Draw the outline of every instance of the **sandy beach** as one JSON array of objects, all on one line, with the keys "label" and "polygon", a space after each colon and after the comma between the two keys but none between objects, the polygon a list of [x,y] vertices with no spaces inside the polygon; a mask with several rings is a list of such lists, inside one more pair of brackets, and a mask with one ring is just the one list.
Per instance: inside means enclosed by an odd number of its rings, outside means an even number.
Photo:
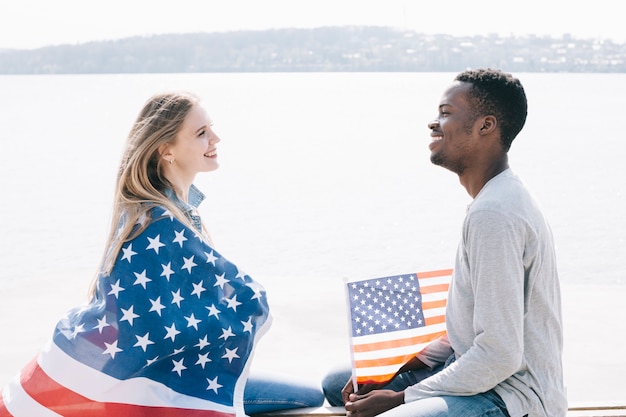
[{"label": "sandy beach", "polygon": [[[294,291],[294,285],[287,286],[280,280],[258,278],[265,286],[269,294],[274,319],[273,326],[258,346],[252,369],[289,373],[319,381],[326,371],[335,364],[348,360],[347,321],[342,284],[338,281],[336,287],[321,288],[310,282],[297,283],[307,291]],[[622,376],[626,373],[626,340],[624,336],[626,312],[622,305],[626,295],[626,286],[563,285],[565,336],[564,367],[569,403],[596,402],[626,402]],[[0,384],[4,385],[12,377],[36,354],[39,348],[48,338],[57,319],[69,308],[82,302],[86,290],[85,271],[74,271],[64,277],[40,279],[0,290],[0,327],[5,343],[0,355]]]}]

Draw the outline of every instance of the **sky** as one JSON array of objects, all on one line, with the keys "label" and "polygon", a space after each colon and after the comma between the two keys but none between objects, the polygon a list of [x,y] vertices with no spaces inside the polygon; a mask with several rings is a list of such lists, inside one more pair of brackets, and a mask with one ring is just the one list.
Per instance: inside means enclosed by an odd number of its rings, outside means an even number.
[{"label": "sky", "polygon": [[327,26],[363,25],[388,26],[430,34],[471,35],[499,34],[504,36],[533,34],[557,37],[567,33],[577,38],[611,39],[617,42],[626,42],[626,28],[618,0],[528,0],[513,2],[502,0],[453,0],[439,1],[407,0],[58,0],[0,0],[0,48],[29,49],[61,44],[75,44],[128,37],[175,33],[212,32],[282,28],[307,28]]}]

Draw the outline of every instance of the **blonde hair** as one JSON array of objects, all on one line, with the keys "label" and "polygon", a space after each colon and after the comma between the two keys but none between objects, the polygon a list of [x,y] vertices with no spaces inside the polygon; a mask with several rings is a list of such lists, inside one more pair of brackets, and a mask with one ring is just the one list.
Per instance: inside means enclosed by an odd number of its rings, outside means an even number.
[{"label": "blonde hair", "polygon": [[[191,93],[182,92],[154,94],[144,105],[130,131],[121,160],[116,183],[110,230],[101,265],[101,273],[108,275],[111,271],[123,244],[139,235],[149,223],[149,211],[156,206],[164,207],[185,224],[194,229],[192,224],[185,215],[165,194],[166,189],[174,189],[163,174],[162,167],[163,160],[159,153],[159,146],[174,141],[186,117],[193,107],[199,104],[199,98]],[[90,293],[94,293],[96,283],[94,279]]]}]

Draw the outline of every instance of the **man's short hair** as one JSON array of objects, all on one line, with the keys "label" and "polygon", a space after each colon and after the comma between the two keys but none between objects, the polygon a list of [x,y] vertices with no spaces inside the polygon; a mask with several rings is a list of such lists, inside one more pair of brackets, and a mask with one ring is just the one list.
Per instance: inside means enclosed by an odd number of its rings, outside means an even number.
[{"label": "man's short hair", "polygon": [[500,70],[487,68],[487,69],[466,70],[456,76],[455,81],[466,82],[472,84],[470,92],[474,107],[474,117],[489,115],[495,116],[500,127],[501,137],[501,142],[505,151],[509,150],[512,142],[524,126],[527,115],[527,100],[524,89],[520,81],[511,75]]}]

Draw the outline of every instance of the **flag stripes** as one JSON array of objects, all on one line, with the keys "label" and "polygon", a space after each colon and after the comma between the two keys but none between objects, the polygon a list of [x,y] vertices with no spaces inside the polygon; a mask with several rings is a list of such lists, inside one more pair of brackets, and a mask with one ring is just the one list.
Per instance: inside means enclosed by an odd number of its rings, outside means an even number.
[{"label": "flag stripes", "polygon": [[452,269],[445,269],[398,276],[347,282],[347,290],[350,304],[351,342],[354,374],[358,383],[384,383],[391,379],[400,367],[422,350],[431,342],[445,334],[445,310],[449,285],[452,273]]}]

